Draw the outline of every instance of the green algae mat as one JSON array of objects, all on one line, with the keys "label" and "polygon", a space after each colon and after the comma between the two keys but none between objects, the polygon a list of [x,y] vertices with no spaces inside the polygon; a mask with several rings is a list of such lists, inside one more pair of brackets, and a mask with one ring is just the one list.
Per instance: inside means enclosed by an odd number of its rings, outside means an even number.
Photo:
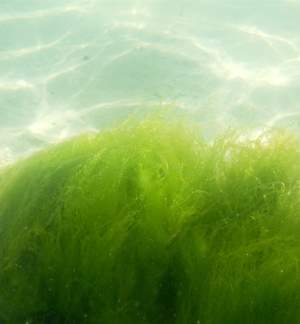
[{"label": "green algae mat", "polygon": [[247,139],[231,131],[209,143],[200,137],[197,129],[186,122],[167,121],[163,118],[147,118],[142,121],[128,121],[117,127],[92,135],[83,135],[38,153],[0,172],[0,323],[92,323],[115,324],[221,324],[300,323],[300,139],[283,131],[266,132],[254,139]]}]

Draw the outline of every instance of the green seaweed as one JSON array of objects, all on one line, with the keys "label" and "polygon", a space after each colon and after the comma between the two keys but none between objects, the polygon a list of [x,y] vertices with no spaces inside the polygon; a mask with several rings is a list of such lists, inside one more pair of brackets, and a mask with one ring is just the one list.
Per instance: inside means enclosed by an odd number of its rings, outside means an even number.
[{"label": "green seaweed", "polygon": [[2,171],[0,175],[0,323],[35,323],[174,324],[221,324],[300,323],[300,142],[297,137],[282,131],[267,132],[255,139],[244,139],[238,134],[229,132],[209,143],[201,139],[196,127],[180,121],[167,121],[163,118],[153,117],[138,122],[132,120],[95,135],[84,135],[47,149]]}]

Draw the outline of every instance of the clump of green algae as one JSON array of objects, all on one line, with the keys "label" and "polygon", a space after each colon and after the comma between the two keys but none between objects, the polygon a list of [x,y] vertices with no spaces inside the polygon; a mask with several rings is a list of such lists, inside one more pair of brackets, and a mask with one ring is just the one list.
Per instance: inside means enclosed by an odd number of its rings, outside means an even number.
[{"label": "clump of green algae", "polygon": [[94,135],[84,135],[53,147],[17,163],[0,174],[0,323],[37,323],[172,324],[219,324],[300,323],[300,139],[281,131],[266,133],[254,140],[241,140],[237,134],[228,133],[209,144],[200,138],[196,130],[185,122],[171,121],[153,117],[140,122],[128,121],[113,129]]}]

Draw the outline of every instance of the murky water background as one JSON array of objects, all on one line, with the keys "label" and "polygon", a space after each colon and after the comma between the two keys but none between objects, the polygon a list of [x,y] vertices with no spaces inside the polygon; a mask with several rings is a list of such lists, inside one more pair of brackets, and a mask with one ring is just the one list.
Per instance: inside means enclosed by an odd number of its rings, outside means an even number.
[{"label": "murky water background", "polygon": [[283,126],[300,130],[300,0],[231,1],[227,0],[145,0],[141,1],[125,0],[42,0],[0,0],[0,164],[4,164],[35,150],[83,131],[96,130],[126,117],[130,113],[148,109],[153,106],[176,105],[202,124],[206,131],[214,133],[231,126],[248,127]]}]

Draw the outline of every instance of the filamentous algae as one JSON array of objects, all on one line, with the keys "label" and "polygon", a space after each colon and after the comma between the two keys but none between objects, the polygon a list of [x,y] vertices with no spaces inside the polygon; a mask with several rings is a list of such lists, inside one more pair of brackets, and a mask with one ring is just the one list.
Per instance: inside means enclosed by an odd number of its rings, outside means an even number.
[{"label": "filamentous algae", "polygon": [[179,121],[153,117],[140,121],[128,121],[114,128],[95,134],[83,135],[51,147],[2,170],[0,177],[0,323],[27,323],[180,324],[300,324],[300,139],[284,131],[268,131],[254,139],[245,139],[235,132],[228,132],[209,143],[199,136],[197,128]]}]

